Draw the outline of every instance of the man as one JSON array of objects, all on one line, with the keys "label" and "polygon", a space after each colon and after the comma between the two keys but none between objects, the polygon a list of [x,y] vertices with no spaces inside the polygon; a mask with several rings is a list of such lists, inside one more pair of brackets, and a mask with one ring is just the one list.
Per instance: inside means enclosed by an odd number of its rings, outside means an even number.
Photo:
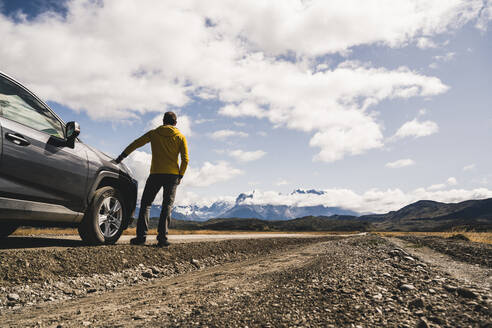
[{"label": "man", "polygon": [[[165,112],[163,119],[163,125],[155,129],[148,132],[141,137],[132,142],[121,154],[116,160],[117,164],[121,161],[136,149],[150,142],[152,151],[152,160],[150,173],[145,186],[141,201],[137,227],[136,237],[129,242],[134,245],[145,245],[147,233],[150,207],[160,189],[164,188],[162,208],[159,221],[157,238],[159,247],[170,246],[167,237],[176,190],[186,170],[189,160],[186,139],[176,127],[177,121],[176,113],[170,112]],[[181,158],[181,162],[178,166],[178,157],[179,153]]]}]

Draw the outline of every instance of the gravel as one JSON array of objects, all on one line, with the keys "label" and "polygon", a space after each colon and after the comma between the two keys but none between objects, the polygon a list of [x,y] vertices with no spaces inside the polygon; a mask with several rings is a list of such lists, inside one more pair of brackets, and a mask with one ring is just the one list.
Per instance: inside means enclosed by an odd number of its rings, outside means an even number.
[{"label": "gravel", "polygon": [[62,249],[6,250],[0,250],[0,310],[4,308],[17,308],[46,302],[63,301],[93,293],[113,290],[118,287],[132,285],[158,278],[174,276],[203,268],[246,259],[255,256],[265,255],[277,250],[331,239],[339,237],[324,237],[322,238],[285,238],[258,240],[231,240],[215,242],[202,242],[172,245],[167,249],[149,246],[118,245],[93,247],[78,247]]},{"label": "gravel", "polygon": [[[413,253],[411,261],[407,251],[378,236],[369,235],[348,238],[274,239],[231,241],[174,245],[168,251],[149,247],[119,246],[96,248],[85,247],[67,252],[62,250],[52,253],[36,250],[27,259],[32,267],[36,267],[39,254],[49,254],[51,270],[42,271],[48,280],[17,284],[18,280],[29,279],[22,271],[14,275],[15,270],[7,270],[0,288],[0,318],[7,325],[13,323],[42,327],[113,326],[164,327],[368,327],[491,327],[492,293],[487,287],[457,279],[431,265],[425,263]],[[93,257],[95,263],[84,260],[70,270],[71,274],[60,274],[58,279],[52,278],[59,273],[56,264],[63,263],[64,256],[75,251]],[[107,253],[122,252],[129,266],[113,271],[114,263],[105,264],[97,258]],[[14,257],[9,263],[20,268],[25,262]],[[102,263],[98,270],[91,270],[82,267],[97,268],[96,263]],[[16,293],[19,299],[8,299]],[[80,296],[86,301],[78,303]]]},{"label": "gravel", "polygon": [[430,236],[423,237],[415,236],[399,236],[400,239],[413,243],[418,247],[425,246],[449,256],[456,260],[468,263],[481,265],[485,267],[492,268],[492,245],[481,243],[472,242],[459,238],[446,238]]},{"label": "gravel", "polygon": [[[256,277],[250,282],[263,281],[266,285],[254,292],[244,288],[222,294],[218,305],[211,308],[207,302],[207,295],[197,293],[193,306],[197,311],[185,312],[179,306],[167,316],[149,322],[148,326],[165,325],[188,326],[194,324],[201,326],[256,327],[288,327],[292,326],[315,327],[480,327],[492,324],[490,314],[491,292],[479,286],[460,286],[451,292],[445,288],[446,284],[462,284],[444,273],[435,271],[415,258],[411,261],[405,258],[404,251],[378,237],[367,236],[325,243],[320,254],[301,267]],[[478,303],[468,301],[471,293],[477,296]],[[431,294],[429,289],[434,289],[437,293]],[[470,294],[458,291],[467,290]]]}]

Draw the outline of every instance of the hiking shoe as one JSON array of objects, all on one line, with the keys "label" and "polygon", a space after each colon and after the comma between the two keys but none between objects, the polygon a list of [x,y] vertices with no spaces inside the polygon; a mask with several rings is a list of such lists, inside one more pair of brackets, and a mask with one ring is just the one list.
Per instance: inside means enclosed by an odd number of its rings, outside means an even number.
[{"label": "hiking shoe", "polygon": [[141,238],[135,237],[130,240],[130,244],[135,245],[144,245],[146,241],[146,239],[145,238]]},{"label": "hiking shoe", "polygon": [[170,243],[166,240],[162,241],[158,241],[157,246],[158,247],[166,247],[170,246]]}]

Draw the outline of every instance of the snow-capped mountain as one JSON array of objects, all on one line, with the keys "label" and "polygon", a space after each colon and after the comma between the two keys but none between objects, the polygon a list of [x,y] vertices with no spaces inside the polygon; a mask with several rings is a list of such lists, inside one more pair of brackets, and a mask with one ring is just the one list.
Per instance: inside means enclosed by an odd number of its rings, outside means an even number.
[{"label": "snow-capped mountain", "polygon": [[[255,196],[254,192],[250,194],[240,194],[236,199],[235,205],[221,215],[220,217],[227,218],[231,217],[246,218],[256,218],[266,220],[287,220],[307,216],[329,216],[337,214],[338,215],[359,215],[356,212],[338,207],[331,207],[323,205],[306,206],[286,205],[260,204],[255,204],[254,200]],[[301,195],[305,196],[314,195],[323,195],[324,191],[296,189],[289,195]]]},{"label": "snow-capped mountain", "polygon": [[172,213],[172,217],[176,219],[185,220],[203,221],[208,219],[221,217],[221,214],[227,211],[235,205],[232,202],[218,201],[209,206],[199,206],[195,205],[181,206],[175,206]]},{"label": "snow-capped mountain", "polygon": [[[235,202],[221,201],[215,202],[209,206],[199,206],[194,204],[185,206],[175,206],[172,213],[172,217],[176,219],[183,220],[203,221],[214,218],[256,218],[266,220],[287,220],[307,216],[355,215],[359,215],[359,213],[339,207],[335,207],[324,205],[303,206],[293,205],[271,204],[259,201],[254,191],[248,194],[242,193],[236,198]],[[322,196],[325,192],[311,189],[312,190],[295,189],[289,196],[296,197],[305,198]],[[161,209],[160,205],[152,205],[150,213],[150,217],[159,217]],[[139,214],[137,209],[136,215]]]}]

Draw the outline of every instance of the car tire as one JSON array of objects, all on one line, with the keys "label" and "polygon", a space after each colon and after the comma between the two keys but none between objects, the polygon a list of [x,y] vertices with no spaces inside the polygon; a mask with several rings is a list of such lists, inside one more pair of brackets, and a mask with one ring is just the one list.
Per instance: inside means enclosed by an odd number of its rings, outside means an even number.
[{"label": "car tire", "polygon": [[7,237],[13,233],[19,226],[20,225],[9,223],[2,223],[4,222],[0,223],[0,239],[6,238]]},{"label": "car tire", "polygon": [[126,209],[123,198],[118,190],[110,186],[106,186],[96,190],[89,207],[85,213],[84,217],[78,228],[79,234],[82,240],[90,245],[113,244],[119,239],[123,231],[124,223],[126,216]]}]

